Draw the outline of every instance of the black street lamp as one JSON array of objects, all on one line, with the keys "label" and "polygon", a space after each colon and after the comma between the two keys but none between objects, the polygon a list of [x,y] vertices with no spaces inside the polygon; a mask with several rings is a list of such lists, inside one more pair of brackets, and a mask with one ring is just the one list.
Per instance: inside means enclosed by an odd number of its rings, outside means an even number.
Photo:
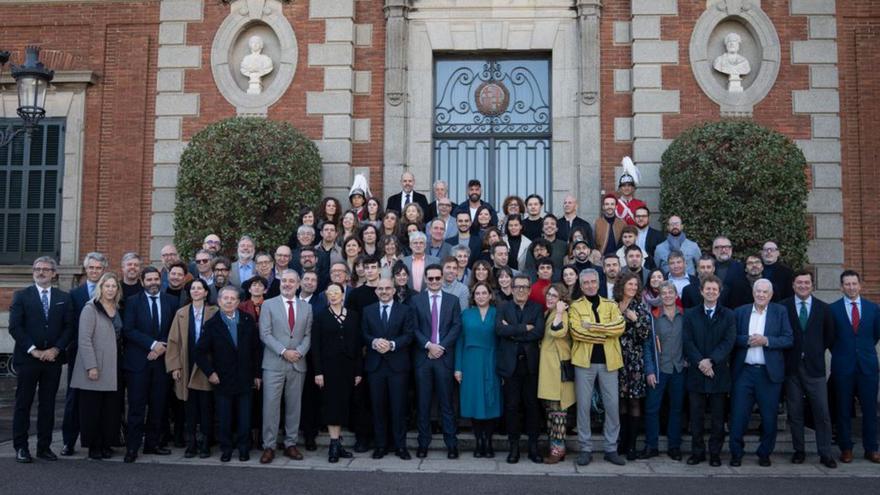
[{"label": "black street lamp", "polygon": [[[27,46],[24,64],[11,66],[11,74],[16,83],[19,105],[17,109],[18,116],[23,120],[24,126],[16,130],[10,125],[4,130],[0,130],[0,147],[7,145],[19,134],[24,131],[30,134],[39,122],[45,115],[45,105],[48,86],[54,76],[54,71],[47,69],[39,60],[40,47],[35,46]],[[2,51],[0,55],[0,71],[8,61],[10,52]]]}]

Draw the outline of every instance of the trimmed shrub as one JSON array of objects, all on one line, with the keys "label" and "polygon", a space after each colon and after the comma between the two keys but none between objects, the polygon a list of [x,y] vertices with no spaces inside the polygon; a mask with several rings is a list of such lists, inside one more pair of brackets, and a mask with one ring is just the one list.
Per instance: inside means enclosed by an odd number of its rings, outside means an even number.
[{"label": "trimmed shrub", "polygon": [[245,233],[253,237],[258,248],[271,250],[286,242],[295,225],[297,213],[301,206],[318,204],[321,193],[321,158],[314,143],[288,123],[259,118],[242,118],[236,117],[211,124],[195,135],[182,155],[177,186],[174,223],[176,247],[184,254],[199,248],[206,234],[215,233],[224,241],[224,254],[232,256],[235,252],[237,239]]},{"label": "trimmed shrub", "polygon": [[748,121],[722,121],[696,126],[682,133],[662,155],[661,180],[661,209],[665,219],[672,215],[682,216],[687,236],[698,243],[704,251],[710,250],[712,241],[716,235],[727,235],[733,243],[735,256],[742,259],[749,254],[759,252],[763,243],[769,240],[777,241],[785,264],[797,269],[805,264],[808,232],[806,217],[807,181],[805,173],[806,162],[802,153],[791,140],[782,134]]}]

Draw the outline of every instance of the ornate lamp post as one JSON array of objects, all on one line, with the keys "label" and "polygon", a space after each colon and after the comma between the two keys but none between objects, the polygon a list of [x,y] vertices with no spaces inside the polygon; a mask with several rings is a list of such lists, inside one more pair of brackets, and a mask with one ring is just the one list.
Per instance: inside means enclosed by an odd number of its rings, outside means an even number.
[{"label": "ornate lamp post", "polygon": [[[0,147],[7,145],[21,132],[26,132],[30,134],[39,122],[45,115],[45,105],[48,86],[54,75],[54,71],[47,69],[39,60],[40,47],[34,46],[27,46],[24,64],[11,66],[11,74],[16,83],[18,102],[17,114],[23,120],[24,126],[16,130],[10,125],[4,130],[0,130]],[[0,55],[0,73],[9,58],[9,52],[3,51]]]}]

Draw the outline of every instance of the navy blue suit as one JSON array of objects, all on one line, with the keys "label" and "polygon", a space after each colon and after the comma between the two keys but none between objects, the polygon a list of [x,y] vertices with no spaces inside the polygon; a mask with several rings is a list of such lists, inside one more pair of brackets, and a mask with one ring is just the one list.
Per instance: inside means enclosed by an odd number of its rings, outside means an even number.
[{"label": "navy blue suit", "polygon": [[430,415],[431,404],[435,391],[438,398],[442,419],[442,428],[447,448],[457,448],[456,427],[453,405],[454,355],[456,341],[460,334],[462,326],[460,305],[457,297],[445,292],[441,292],[439,322],[439,344],[446,350],[440,359],[429,359],[426,344],[431,341],[431,301],[429,291],[423,291],[412,298],[410,304],[416,315],[416,323],[413,347],[413,359],[415,366],[416,385],[418,400],[418,440],[420,448],[428,448],[431,440]]},{"label": "navy blue suit", "polygon": [[741,458],[743,454],[743,439],[754,404],[758,403],[761,419],[761,429],[760,444],[757,451],[758,457],[770,457],[775,446],[777,429],[776,422],[781,391],[785,376],[784,350],[793,346],[793,333],[787,311],[784,306],[770,302],[765,310],[766,316],[763,335],[767,338],[768,344],[763,347],[764,366],[745,363],[749,348],[749,325],[754,305],[745,305],[735,309],[736,337],[732,362],[733,378],[730,449],[733,458]]},{"label": "navy blue suit", "polygon": [[65,407],[62,425],[63,444],[73,447],[80,433],[79,422],[78,389],[70,387],[78,346],[78,335],[79,317],[85,305],[90,300],[87,281],[72,290],[70,294],[74,309],[73,320],[74,331],[67,352],[69,363],[67,377],[67,389],[65,399]]},{"label": "navy blue suit", "polygon": [[[58,289],[50,289],[50,306],[47,319],[44,315],[40,294],[35,284],[14,293],[9,315],[9,333],[15,341],[13,361],[17,371],[13,425],[13,441],[15,449],[27,448],[31,406],[39,388],[38,420],[37,429],[38,437],[37,450],[47,450],[51,444],[54,425],[55,398],[60,382],[62,365],[66,359],[65,350],[68,346],[74,330],[72,305],[69,294]],[[59,349],[59,354],[54,362],[43,362],[27,353],[32,346],[38,350]]]},{"label": "navy blue suit", "polygon": [[[411,365],[409,354],[416,324],[413,310],[408,306],[399,302],[393,302],[389,311],[387,324],[382,321],[381,315],[382,301],[364,307],[361,320],[362,337],[367,349],[363,367],[368,374],[368,382],[372,407],[373,424],[377,448],[386,449],[387,433],[386,419],[388,408],[385,403],[390,402],[391,429],[396,449],[405,449],[408,378]],[[380,338],[394,342],[394,349],[382,354],[372,347],[373,340]]]},{"label": "navy blue suit", "polygon": [[157,448],[171,378],[166,372],[164,359],[147,360],[154,342],[166,343],[172,319],[178,308],[178,299],[163,293],[159,293],[160,316],[158,334],[152,330],[151,304],[145,292],[141,292],[126,299],[123,328],[124,348],[122,365],[126,378],[129,405],[128,414],[127,448],[129,452],[137,452],[143,442],[146,450]]},{"label": "navy blue suit", "polygon": [[[482,240],[479,235],[472,234],[468,240],[468,246],[470,250],[470,253],[468,261],[468,268],[472,267],[473,263],[478,260],[482,249]],[[446,239],[445,242],[451,246],[454,247],[459,245],[459,234]]]},{"label": "navy blue suit", "polygon": [[851,311],[849,301],[843,298],[831,304],[832,317],[835,323],[836,334],[832,350],[831,373],[834,386],[837,411],[837,439],[840,450],[851,450],[853,445],[851,438],[851,423],[852,401],[854,396],[858,397],[861,406],[863,423],[862,432],[863,446],[867,454],[878,451],[877,424],[878,358],[875,346],[880,338],[880,313],[878,305],[862,297],[860,301],[860,314],[858,332],[854,329],[850,319]]}]

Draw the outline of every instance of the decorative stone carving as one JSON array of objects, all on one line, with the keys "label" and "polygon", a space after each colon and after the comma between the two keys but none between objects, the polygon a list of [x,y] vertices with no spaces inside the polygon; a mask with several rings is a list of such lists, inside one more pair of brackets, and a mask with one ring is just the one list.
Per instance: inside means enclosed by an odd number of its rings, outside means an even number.
[{"label": "decorative stone carving", "polygon": [[268,56],[261,53],[264,45],[262,38],[258,34],[250,37],[248,43],[251,53],[242,60],[240,68],[241,73],[249,79],[247,94],[252,94],[256,95],[262,93],[262,84],[261,79],[266,75],[272,72],[274,65],[272,59]]},{"label": "decorative stone carving", "polygon": [[742,82],[741,76],[749,74],[751,69],[748,59],[739,54],[741,42],[741,38],[737,33],[733,32],[727,34],[724,39],[726,52],[716,58],[713,64],[713,68],[717,71],[728,75],[728,91],[740,93],[743,92]]},{"label": "decorative stone carving", "polygon": [[211,67],[215,82],[221,94],[234,106],[239,115],[265,116],[270,106],[279,100],[292,82],[296,69],[298,53],[296,36],[290,23],[283,14],[281,0],[236,0],[230,4],[230,12],[216,32],[211,53]]},{"label": "decorative stone carving", "polygon": [[697,82],[706,95],[720,107],[720,114],[724,117],[736,117],[751,116],[755,106],[766,97],[777,78],[781,57],[779,37],[772,22],[763,11],[758,0],[710,0],[706,9],[695,25],[690,42],[689,52],[692,71]]},{"label": "decorative stone carving", "polygon": [[593,69],[599,65],[600,54],[599,29],[602,4],[599,0],[579,0],[577,4],[578,12],[578,22],[580,27],[581,85],[580,95],[582,103],[590,106],[595,104],[598,99],[600,83],[598,70]]}]

